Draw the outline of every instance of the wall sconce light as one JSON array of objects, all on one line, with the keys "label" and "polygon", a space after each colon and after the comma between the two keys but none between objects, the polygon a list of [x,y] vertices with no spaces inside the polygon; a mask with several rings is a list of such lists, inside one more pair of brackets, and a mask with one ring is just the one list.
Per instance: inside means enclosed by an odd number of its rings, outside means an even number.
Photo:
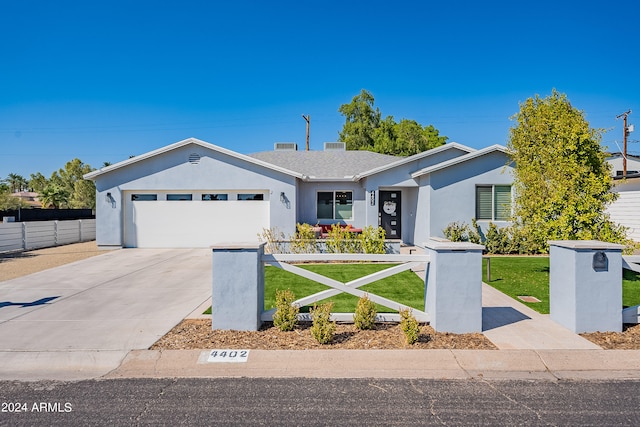
[{"label": "wall sconce light", "polygon": [[286,196],[284,192],[281,192],[280,195],[280,199],[281,203],[285,203],[286,201]]},{"label": "wall sconce light", "polygon": [[110,192],[109,191],[106,195],[106,202],[112,205],[112,208],[115,208],[116,206],[116,200],[115,200]]}]

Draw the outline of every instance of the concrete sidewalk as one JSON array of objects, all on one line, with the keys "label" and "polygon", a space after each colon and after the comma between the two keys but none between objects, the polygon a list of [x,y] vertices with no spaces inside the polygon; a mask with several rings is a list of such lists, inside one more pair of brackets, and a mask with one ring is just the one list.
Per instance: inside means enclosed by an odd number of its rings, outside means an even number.
[{"label": "concrete sidewalk", "polygon": [[249,350],[247,361],[243,363],[215,363],[207,362],[210,350],[164,350],[160,351],[131,351],[119,368],[108,374],[104,378],[136,378],[189,377],[219,378],[224,377],[285,378],[295,377],[314,378],[368,378],[495,379],[551,380],[568,379],[640,379],[640,350],[619,351],[603,350],[375,350]]}]

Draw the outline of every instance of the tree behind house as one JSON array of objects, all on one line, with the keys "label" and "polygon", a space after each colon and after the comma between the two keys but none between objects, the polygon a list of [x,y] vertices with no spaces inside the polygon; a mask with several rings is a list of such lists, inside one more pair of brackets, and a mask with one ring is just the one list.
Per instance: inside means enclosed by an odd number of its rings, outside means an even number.
[{"label": "tree behind house", "polygon": [[345,118],[345,122],[339,136],[340,140],[346,143],[347,150],[366,150],[386,154],[400,156],[410,156],[436,147],[444,144],[448,138],[444,136],[440,136],[438,131],[433,125],[423,126],[414,120],[403,119],[399,122],[395,121],[393,116],[388,116],[382,121],[380,110],[374,106],[374,98],[371,93],[363,89],[359,95],[355,96],[349,104],[342,104],[338,110]]}]

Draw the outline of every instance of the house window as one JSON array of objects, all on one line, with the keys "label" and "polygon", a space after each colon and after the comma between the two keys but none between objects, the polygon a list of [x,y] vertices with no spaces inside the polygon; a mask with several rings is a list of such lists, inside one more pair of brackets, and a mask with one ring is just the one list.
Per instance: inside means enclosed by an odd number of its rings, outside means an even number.
[{"label": "house window", "polygon": [[317,219],[344,220],[349,220],[353,218],[353,197],[351,191],[333,191],[329,192],[317,192]]},{"label": "house window", "polygon": [[476,219],[479,220],[505,221],[509,220],[511,213],[511,186],[507,185],[485,185],[476,187]]},{"label": "house window", "polygon": [[131,196],[131,200],[134,201],[157,201],[157,194],[132,194]]},{"label": "house window", "polygon": [[221,194],[217,193],[219,194],[202,194],[202,201],[224,201],[228,200],[228,194]]},{"label": "house window", "polygon": [[255,194],[241,193],[237,195],[237,200],[241,201],[256,200],[264,200],[264,194],[257,193]]},{"label": "house window", "polygon": [[192,194],[167,194],[166,199],[168,201],[191,201],[192,199]]}]

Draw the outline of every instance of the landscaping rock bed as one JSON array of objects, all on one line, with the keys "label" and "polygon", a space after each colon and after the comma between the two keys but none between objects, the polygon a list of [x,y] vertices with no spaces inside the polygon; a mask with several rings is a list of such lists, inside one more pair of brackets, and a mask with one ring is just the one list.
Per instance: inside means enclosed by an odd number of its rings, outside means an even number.
[{"label": "landscaping rock bed", "polygon": [[398,324],[377,324],[375,330],[357,330],[353,324],[338,324],[333,340],[328,344],[320,344],[310,335],[310,323],[301,323],[292,332],[283,332],[268,323],[259,331],[252,332],[211,330],[211,319],[186,319],[154,344],[150,349],[197,349],[220,348],[280,350],[333,349],[477,349],[496,350],[495,346],[482,334],[457,334],[437,333],[429,326],[422,326],[418,342],[410,346],[405,343],[405,338]]}]

